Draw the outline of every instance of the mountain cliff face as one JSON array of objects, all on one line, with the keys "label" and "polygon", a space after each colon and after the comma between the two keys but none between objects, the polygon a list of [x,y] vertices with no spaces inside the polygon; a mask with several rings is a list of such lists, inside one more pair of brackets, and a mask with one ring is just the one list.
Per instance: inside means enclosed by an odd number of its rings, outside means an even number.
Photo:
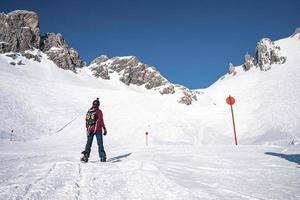
[{"label": "mountain cliff face", "polygon": [[3,13],[0,13],[0,53],[8,53],[6,52],[20,53],[28,58],[34,58],[38,61],[37,55],[34,55],[27,51],[36,49],[40,50],[44,52],[48,55],[49,59],[53,61],[58,67],[76,72],[76,68],[80,68],[84,66],[84,64],[76,50],[69,48],[67,44],[63,38],[60,34],[48,33],[44,36],[40,36],[40,33],[38,17],[36,13],[31,11],[20,10],[16,10],[7,14]]},{"label": "mountain cliff face", "polygon": [[[274,63],[279,65],[283,64],[287,61],[287,57],[283,55],[282,54],[281,47],[275,42],[268,38],[263,38],[257,43],[256,48],[255,58],[253,57],[248,53],[247,52],[244,58],[244,64],[241,65],[244,71],[248,71],[254,67],[260,69],[260,71],[265,71],[270,70]],[[236,67],[231,63],[230,62],[228,73],[234,75],[238,74],[237,73]],[[299,28],[297,28],[295,32],[292,36],[297,34],[297,32],[300,32]]]},{"label": "mountain cliff face", "polygon": [[78,53],[75,49],[69,47],[68,45],[61,34],[50,33],[46,33],[46,35],[41,38],[41,44],[40,49],[48,55],[49,59],[53,61],[55,63],[60,67],[67,70],[72,70],[70,71],[76,72],[76,68],[80,68],[84,66],[85,64],[80,58],[79,54]]},{"label": "mountain cliff face", "polygon": [[14,11],[8,14],[0,13],[0,43],[1,41],[0,50],[1,53],[8,52],[23,52],[29,49],[36,48],[38,49],[40,45],[40,41],[38,17],[36,13],[27,11],[22,11]]},{"label": "mountain cliff face", "polygon": [[193,101],[197,101],[197,92],[194,92],[185,87],[180,85],[176,85],[171,83],[158,72],[156,68],[140,62],[138,58],[134,56],[114,57],[109,59],[106,55],[101,55],[92,61],[89,66],[94,76],[105,79],[109,80],[116,77],[120,81],[127,85],[133,85],[142,86],[149,90],[153,89],[159,91],[159,93],[163,95],[179,93],[180,95],[178,102],[188,105],[192,104]]}]

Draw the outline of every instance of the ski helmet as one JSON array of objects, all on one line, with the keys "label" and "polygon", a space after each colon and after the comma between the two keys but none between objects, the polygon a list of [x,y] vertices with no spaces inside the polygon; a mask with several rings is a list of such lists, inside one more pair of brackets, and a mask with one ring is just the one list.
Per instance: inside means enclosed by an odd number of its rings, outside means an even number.
[{"label": "ski helmet", "polygon": [[100,102],[98,97],[97,99],[93,101],[93,106],[95,106],[99,107],[100,106]]}]

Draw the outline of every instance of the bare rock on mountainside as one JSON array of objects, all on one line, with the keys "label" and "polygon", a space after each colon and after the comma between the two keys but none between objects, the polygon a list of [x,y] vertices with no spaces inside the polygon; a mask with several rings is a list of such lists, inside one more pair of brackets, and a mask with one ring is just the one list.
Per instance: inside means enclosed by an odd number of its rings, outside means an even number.
[{"label": "bare rock on mountainside", "polygon": [[228,72],[230,74],[236,75],[237,71],[236,73],[236,67],[231,63],[229,63],[229,67]]},{"label": "bare rock on mountainside", "polygon": [[49,51],[52,47],[57,48],[67,48],[68,46],[65,41],[62,35],[58,33],[59,34],[51,33],[46,33],[44,37],[43,35],[42,38],[41,49],[45,52]]},{"label": "bare rock on mountainside", "polygon": [[102,55],[98,57],[92,61],[90,65],[94,65],[95,66],[90,69],[93,71],[93,75],[97,77],[97,78],[101,77],[103,79],[109,80],[110,78],[107,65],[103,65],[101,64],[105,62],[109,59],[106,55]]},{"label": "bare rock on mountainside", "polygon": [[[102,78],[107,80],[113,77],[117,77],[122,82],[127,85],[132,85],[143,86],[150,91],[151,89],[156,90],[161,94],[173,94],[177,91],[172,83],[171,83],[165,78],[153,67],[148,66],[147,64],[141,63],[137,57],[133,56],[118,57],[114,57],[109,59],[106,55],[102,55],[91,61],[90,68],[94,76]],[[188,105],[197,100],[196,96],[193,92],[182,86],[183,87],[177,88],[178,92],[184,93],[184,96],[178,102]]]},{"label": "bare rock on mountainside", "polygon": [[183,89],[182,87],[183,92],[183,96],[180,98],[179,103],[182,103],[187,105],[191,105],[193,100],[197,101],[197,92],[192,91],[184,87]]},{"label": "bare rock on mountainside", "polygon": [[[250,54],[246,53],[242,67],[244,71],[248,71],[252,68],[254,67],[258,68],[262,71],[266,71],[270,69],[274,63],[279,65],[285,63],[287,59],[287,57],[282,55],[281,48],[280,46],[276,44],[277,43],[272,41],[268,38],[263,38],[257,43],[256,48],[256,55],[255,60]],[[229,71],[228,73],[233,76],[237,74],[237,71],[235,66],[234,66],[230,63],[229,67]],[[296,28],[295,33],[290,37],[292,37],[297,34],[300,33],[300,28]],[[220,79],[222,80],[226,77],[224,76]]]},{"label": "bare rock on mountainside", "polygon": [[28,59],[33,59],[34,61],[41,62],[41,55],[32,54],[28,52],[23,53],[21,54]]},{"label": "bare rock on mountainside", "polygon": [[281,64],[285,63],[287,57],[281,56],[281,50],[280,46],[277,45],[268,38],[264,38],[258,42],[256,48],[256,55],[257,67],[261,67],[259,68],[263,71],[266,71],[270,69],[272,64]]},{"label": "bare rock on mountainside", "polygon": [[95,64],[99,65],[104,62],[108,60],[109,59],[108,56],[104,55],[102,55],[98,57],[91,62],[91,64]]},{"label": "bare rock on mountainside", "polygon": [[185,92],[183,97],[181,97],[181,100],[180,98],[179,103],[182,103],[187,105],[191,105],[191,104],[193,100],[190,94],[189,94]]},{"label": "bare rock on mountainside", "polygon": [[254,58],[249,54],[247,52],[244,58],[244,62],[243,67],[245,71],[247,71],[251,69],[254,65],[253,60],[254,62]]},{"label": "bare rock on mountainside", "polygon": [[165,94],[174,94],[175,93],[175,89],[174,85],[171,84],[167,86],[162,88],[160,91],[160,92],[162,95]]},{"label": "bare rock on mountainside", "polygon": [[118,57],[114,57],[110,59],[105,55],[101,55],[92,61],[90,65],[93,72],[96,77],[100,77],[104,79],[110,79],[110,75],[115,73],[119,75],[119,80],[128,85],[132,84],[140,86],[143,85],[148,89],[150,89],[164,85],[167,83],[167,80],[160,75],[156,70],[152,68],[147,65],[140,62],[137,57],[133,56]]},{"label": "bare rock on mountainside", "polygon": [[80,59],[78,52],[74,49],[73,48],[69,48],[62,35],[60,34],[50,33],[46,33],[46,35],[42,37],[41,42],[42,40],[41,46],[41,50],[46,53],[49,57],[55,64],[61,68],[69,70],[71,70],[76,73],[76,68],[80,68],[84,66],[84,62]]},{"label": "bare rock on mountainside", "polygon": [[[50,59],[56,63],[58,67],[76,72],[76,68],[84,66],[83,62],[80,58],[78,53],[75,49],[69,48],[62,36],[60,34],[48,33],[42,37],[40,35],[39,23],[37,14],[35,12],[23,10],[17,10],[7,14],[3,13],[0,13],[0,53],[15,52],[25,53],[25,51],[30,50],[39,49],[43,51],[48,55]],[[38,62],[39,58],[35,55],[29,55],[30,53],[26,51],[26,57],[34,57]]]},{"label": "bare rock on mountainside", "polygon": [[24,52],[25,50],[29,50],[34,48],[38,49],[40,45],[39,26],[37,13],[33,12],[20,10],[16,10],[7,14],[0,13],[0,53],[11,52]]},{"label": "bare rock on mountainside", "polygon": [[31,59],[35,60],[33,61],[41,62],[41,55],[38,55],[27,52],[23,52],[21,53],[7,53],[6,56],[12,58],[14,60],[16,60],[19,56],[23,56],[28,59],[30,60]]}]

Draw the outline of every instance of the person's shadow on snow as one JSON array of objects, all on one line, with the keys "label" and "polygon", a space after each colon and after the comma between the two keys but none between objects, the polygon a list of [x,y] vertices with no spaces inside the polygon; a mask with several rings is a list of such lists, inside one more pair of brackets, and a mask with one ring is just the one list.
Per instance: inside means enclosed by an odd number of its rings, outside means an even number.
[{"label": "person's shadow on snow", "polygon": [[126,158],[132,154],[133,153],[128,153],[126,154],[125,154],[114,157],[108,159],[107,162],[121,162],[122,160],[122,159]]},{"label": "person's shadow on snow", "polygon": [[[126,158],[132,154],[133,153],[126,153],[128,154],[124,154],[110,158],[105,161],[108,162],[113,163],[120,162],[125,158]],[[92,163],[96,163],[100,161],[98,160],[93,160],[88,162]]]},{"label": "person's shadow on snow", "polygon": [[266,155],[276,156],[287,160],[291,162],[293,162],[299,165],[300,165],[300,154],[287,154],[279,153],[269,152],[265,152]]}]

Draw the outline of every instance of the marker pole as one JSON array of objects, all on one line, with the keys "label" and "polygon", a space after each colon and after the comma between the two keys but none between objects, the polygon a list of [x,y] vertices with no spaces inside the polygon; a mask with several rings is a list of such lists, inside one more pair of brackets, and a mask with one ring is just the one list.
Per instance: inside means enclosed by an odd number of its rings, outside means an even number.
[{"label": "marker pole", "polygon": [[237,137],[235,125],[234,114],[233,110],[233,106],[231,104],[231,109],[232,117],[233,125],[234,133],[235,145],[237,145]]}]

